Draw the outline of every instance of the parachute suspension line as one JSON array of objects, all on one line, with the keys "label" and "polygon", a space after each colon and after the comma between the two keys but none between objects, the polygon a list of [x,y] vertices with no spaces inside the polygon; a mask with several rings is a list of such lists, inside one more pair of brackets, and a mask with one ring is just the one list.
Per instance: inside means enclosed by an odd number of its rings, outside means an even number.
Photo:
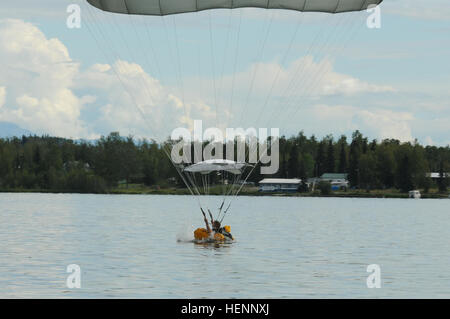
[{"label": "parachute suspension line", "polygon": [[235,75],[237,66],[239,49],[240,44],[241,22],[242,24],[242,10],[243,9],[239,10],[239,21],[238,25],[237,38],[235,54],[234,61],[233,73],[232,80],[230,98],[230,102],[229,113],[232,117],[233,105],[234,88],[235,84]]},{"label": "parachute suspension line", "polygon": [[[111,69],[116,76],[119,81],[124,89],[128,94],[131,98],[133,103],[139,108],[137,101],[135,97],[130,91],[125,84],[123,80],[120,76],[121,71],[118,72],[117,69],[121,69],[119,64],[114,64],[114,60],[118,61],[121,60],[119,56],[116,52],[115,48],[112,44],[112,42],[106,35],[103,31],[95,22],[95,17],[91,11],[92,9],[89,5],[87,6],[88,10],[87,11],[90,16],[92,22],[92,26],[96,26],[98,34],[104,39],[105,43],[109,47],[112,57]],[[110,59],[100,44],[92,29],[90,27],[87,23],[88,30],[91,34],[97,45],[107,61]],[[90,19],[85,19],[88,20]]]},{"label": "parachute suspension line", "polygon": [[149,60],[149,56],[142,40],[140,36],[138,31],[138,27],[139,27],[133,19],[128,14],[128,18],[132,27],[136,39],[139,44],[140,44],[141,48],[140,52],[143,59],[145,65],[148,70],[148,74],[152,75],[156,72],[153,71],[153,67]]},{"label": "parachute suspension line", "polygon": [[[224,55],[222,64],[222,68],[220,78],[219,88],[218,90],[219,96],[219,100],[220,102],[220,97],[224,95],[222,93],[221,95],[222,89],[223,81],[225,65],[226,65],[226,59],[228,55],[228,50],[230,34],[232,16],[234,11],[230,9],[229,12],[228,26],[227,30],[227,34],[225,42]],[[224,117],[226,116],[228,121],[228,116],[225,112]]]},{"label": "parachute suspension line", "polygon": [[[119,73],[116,69],[114,65],[110,68],[117,78],[126,93],[130,96],[132,103],[136,108],[139,112],[149,128],[151,127],[145,114],[140,107],[134,95],[130,91],[125,84]],[[202,206],[199,197],[195,196],[194,197],[194,193],[183,175],[175,164],[171,160],[170,156],[166,149],[165,149],[163,145],[162,149],[168,158],[187,187],[192,196],[192,198],[196,200],[201,210]],[[100,43],[94,31],[88,23],[86,23],[87,29],[96,43],[100,51],[108,62],[109,59],[103,47],[100,44]],[[89,22],[90,18],[92,22],[92,26],[95,26],[98,32],[103,39],[107,40],[106,35],[102,31],[95,23],[95,19],[91,10],[92,10],[89,5],[87,11],[89,16],[91,17],[87,19]],[[111,52],[114,56],[115,50],[108,41],[104,41],[110,48]],[[150,139],[155,143],[154,139]]]},{"label": "parachute suspension line", "polygon": [[[168,28],[165,20],[165,16],[161,16],[160,18],[164,29],[164,34],[165,32],[167,46],[169,50],[170,54],[171,61],[175,60],[172,47],[170,43]],[[181,84],[179,68],[178,68],[174,66],[175,69],[177,86],[181,96],[183,97],[183,93],[181,88]],[[183,100],[183,108],[185,116],[187,115],[185,105]],[[177,53],[177,67],[179,63],[178,55]],[[175,41],[176,43],[176,38]]]},{"label": "parachute suspension line", "polygon": [[[231,194],[235,186],[242,175],[242,173],[240,174],[234,174],[233,182],[230,187],[226,194],[223,197],[222,203],[219,209],[219,212],[217,216],[216,220],[218,220],[220,216],[227,197]],[[230,208],[231,202],[230,202],[228,206],[228,210]]]},{"label": "parachute suspension line", "polygon": [[261,160],[261,158],[265,156],[267,154],[268,148],[267,148],[264,153],[259,159],[256,164],[255,164],[247,175],[245,179],[240,186],[232,196],[232,198],[231,198],[228,206],[220,222],[222,222],[225,217],[226,214],[231,206],[231,205],[237,197],[237,196],[240,192],[255,168],[256,168]]},{"label": "parachute suspension line", "polygon": [[[269,149],[269,145],[265,150],[263,155],[261,155],[258,161],[253,167],[249,173],[246,177],[244,181],[237,191],[235,192],[233,197],[230,203],[233,202],[236,197],[240,192],[250,176],[255,168],[256,168],[261,160],[267,153]],[[289,85],[285,92],[287,92],[291,87],[295,87],[297,86],[292,86],[292,83],[295,83],[295,78],[294,76],[291,80]],[[301,64],[299,64],[299,66],[296,71],[295,74],[297,74],[300,70],[301,69],[303,74],[304,65],[303,63],[303,68],[300,68]],[[254,146],[253,150],[255,150],[259,146],[259,140]],[[323,28],[322,28],[318,34],[316,35],[316,39],[320,38],[318,37],[321,32]],[[282,114],[276,109],[275,108],[273,112],[277,111],[278,115]],[[308,50],[308,53],[313,46],[312,44]],[[272,116],[269,120],[269,121],[274,118]],[[249,147],[249,151],[250,153],[250,149]]]},{"label": "parachute suspension line", "polygon": [[[168,86],[168,82],[165,76],[165,74],[161,71],[160,66],[160,60],[153,44],[153,38],[151,34],[151,27],[148,16],[142,16],[142,20],[144,27],[145,31],[144,40],[145,40],[145,36],[146,34],[147,41],[144,41],[149,44],[152,55],[154,59],[158,76],[158,78],[164,86]],[[168,116],[169,116],[168,112],[163,112],[162,119],[163,123],[168,121]],[[148,61],[148,56],[146,53],[146,55]]]},{"label": "parachute suspension line", "polygon": [[192,185],[194,190],[197,194],[197,195],[201,195],[201,194],[198,188],[196,180],[194,173],[188,173],[187,175]]},{"label": "parachute suspension line", "polygon": [[[360,29],[358,26],[358,20],[353,18],[351,12],[347,15],[351,18],[347,20],[351,23],[350,24],[351,32],[342,32],[343,35],[342,38],[346,36],[344,35],[350,34],[346,41],[340,41],[340,39],[335,42],[340,43],[340,46],[334,44],[334,49],[330,50],[328,47],[325,51],[328,57],[334,58],[340,55],[342,51],[348,44],[356,35],[356,31]],[[285,115],[286,118],[292,118],[297,115],[298,111],[307,103],[304,99],[299,105],[299,107],[292,107],[297,104],[296,101],[302,99],[301,95],[298,97],[293,96],[289,102],[287,107],[289,111]],[[321,63],[323,64],[319,67],[320,71],[318,72],[319,76],[315,77],[309,84],[309,86],[307,86],[307,90],[303,90],[306,92],[310,91],[319,85],[327,74],[327,72],[323,72],[326,67],[326,63]],[[336,27],[334,30],[338,29]],[[325,60],[325,56],[323,59]]]},{"label": "parachute suspension line", "polygon": [[283,57],[281,61],[280,67],[279,67],[276,75],[273,81],[268,94],[263,105],[262,110],[259,114],[259,115],[255,123],[259,123],[260,118],[261,114],[265,113],[268,103],[272,95],[273,90],[277,83],[282,69],[292,48],[294,42],[297,36],[298,32],[299,31],[303,21],[302,17],[302,13],[300,13],[299,16],[300,17],[297,23],[297,25],[291,38],[288,48],[285,52]]},{"label": "parachute suspension line", "polygon": [[[329,42],[327,47],[324,45],[321,52],[325,52],[321,60],[322,62],[318,66],[319,71],[315,73],[318,74],[308,83],[302,83],[303,90],[299,96],[292,95],[290,99],[287,103],[287,107],[288,111],[286,114],[292,114],[292,112],[296,112],[295,104],[297,100],[302,99],[304,104],[307,101],[302,97],[307,97],[306,94],[314,95],[323,78],[327,75],[327,62],[328,57],[334,57],[338,47],[338,44],[333,45],[333,42]],[[346,15],[341,15],[341,21],[337,22],[332,32],[330,32],[329,37],[330,38],[339,32],[339,24],[343,24],[344,18],[346,18]],[[351,16],[347,16],[351,19],[348,21],[354,21]],[[335,42],[340,43],[339,40]],[[339,39],[336,36],[335,39]]]},{"label": "parachute suspension line", "polygon": [[225,194],[226,190],[225,179],[226,181],[225,177],[226,173],[224,170],[222,173],[222,194]]},{"label": "parachute suspension line", "polygon": [[[303,74],[294,82],[293,89],[293,93],[289,96],[288,94],[288,99],[285,103],[285,107],[288,111],[293,101],[296,97],[296,92],[300,92],[299,96],[303,96],[301,92],[308,92],[316,87],[312,86],[315,84],[317,79],[323,76],[325,70],[326,62],[325,58],[326,54],[324,53],[321,59],[321,65],[319,65],[319,69],[311,78],[307,78],[306,72],[302,72]],[[327,52],[328,47],[332,44],[331,40],[332,40],[339,29],[339,25],[344,21],[345,15],[339,15],[338,21],[336,21],[332,31],[328,33],[326,39],[322,45],[318,48],[318,55],[321,52]],[[298,90],[298,88],[302,88],[302,90]],[[304,62],[304,67],[306,64]]]},{"label": "parachute suspension line", "polygon": [[[281,97],[288,96],[288,94],[287,94],[292,87],[295,82],[299,73],[302,76],[304,76],[305,63],[299,63],[288,83],[287,87],[283,91],[283,93],[279,96]],[[308,47],[308,48],[305,55],[303,56],[308,57],[311,52],[319,39],[321,34],[324,30],[325,26],[322,24],[315,36],[313,40]],[[283,99],[282,97],[279,101],[278,106],[274,107],[271,115],[268,119],[273,120],[275,114],[281,114],[280,110],[282,107]]]},{"label": "parachute suspension line", "polygon": [[178,43],[178,35],[176,22],[175,17],[175,15],[172,16],[175,36],[175,43],[177,59],[178,73],[179,79],[181,86],[182,101],[186,120],[190,117],[187,113],[185,101],[184,85],[183,81],[181,64],[180,59],[180,55]]},{"label": "parachute suspension line", "polygon": [[254,62],[256,65],[254,66],[254,70],[250,84],[249,90],[248,91],[243,109],[243,110],[239,123],[241,124],[237,127],[241,127],[244,118],[247,113],[247,108],[251,93],[252,93],[255,80],[259,66],[262,62],[261,60],[263,56],[267,41],[268,38],[270,33],[271,27],[274,17],[274,11],[271,11],[269,24],[266,30],[261,49],[258,52],[256,57],[255,58]]},{"label": "parachute suspension line", "polygon": [[[242,184],[236,192],[235,192],[233,197],[230,202],[229,206],[230,208],[231,204],[235,199],[237,195],[238,195],[245,184],[247,180],[255,168],[256,168],[260,161],[262,157],[263,157],[266,155],[269,148],[267,148],[264,152],[264,153],[259,159],[257,163],[252,169],[247,176]],[[227,208],[227,209],[224,213],[222,219],[222,221],[225,216],[229,208]],[[324,74],[325,73],[321,73],[322,78]],[[298,109],[295,110],[298,112]],[[348,43],[350,42],[345,42]],[[290,118],[292,118],[291,116]],[[344,45],[345,47],[345,44]]]},{"label": "parachute suspension line", "polygon": [[[200,199],[201,198],[201,194],[197,186],[194,173],[187,172],[186,174],[187,180],[188,180],[197,196],[192,192],[191,193],[192,196],[196,198],[199,204],[199,206],[203,213],[203,206],[204,206]],[[189,183],[188,185],[187,181],[184,181],[188,188],[189,188]]]},{"label": "parachute suspension line", "polygon": [[[183,181],[190,191],[192,196],[197,199],[198,204],[200,208],[202,211],[203,213],[203,205],[200,199],[200,196],[195,196],[194,192],[198,195],[200,195],[200,193],[196,185],[196,182],[192,180],[192,177],[188,174],[190,174],[189,171],[186,175],[187,179],[186,178],[185,180],[183,176]],[[190,182],[192,187],[194,191],[192,191],[190,186]],[[181,172],[180,175],[182,176]],[[189,182],[188,184],[188,180]]]},{"label": "parachute suspension line", "polygon": [[[197,56],[197,64],[198,80],[197,82],[199,86],[199,88],[198,86],[199,92],[203,92],[203,86],[201,74],[201,64],[200,45],[195,45]],[[200,21],[199,15],[199,11],[196,11],[195,13],[197,22],[198,21]]]},{"label": "parachute suspension line", "polygon": [[215,113],[216,127],[218,127],[218,111],[217,100],[216,85],[215,72],[214,61],[215,61],[213,44],[212,23],[211,10],[209,10],[209,28],[210,42],[211,62],[212,75],[213,81],[212,80],[213,86],[214,101],[215,107]]},{"label": "parachute suspension line", "polygon": [[[114,26],[122,42],[125,46],[128,52],[128,54],[132,61],[134,61],[130,63],[137,63],[137,59],[135,55],[131,49],[129,44],[120,27],[118,27],[118,23],[117,20],[116,15],[113,14],[109,15],[107,13],[106,17],[110,18],[110,23]],[[139,72],[138,78],[141,85],[146,93],[148,97],[151,101],[155,102],[155,100],[147,85],[146,85],[144,77],[143,72]]]},{"label": "parachute suspension line", "polygon": [[208,178],[208,174],[201,174],[202,176],[203,185],[204,189],[204,193],[205,195],[209,195],[209,190],[208,186],[209,182]]},{"label": "parachute suspension line", "polygon": [[158,56],[154,47],[152,37],[150,30],[149,22],[148,21],[147,16],[142,16],[143,22],[148,40],[149,45],[156,63],[155,63],[158,74],[159,80],[160,78],[162,82],[167,85],[167,82],[163,73],[162,73],[160,68]]}]

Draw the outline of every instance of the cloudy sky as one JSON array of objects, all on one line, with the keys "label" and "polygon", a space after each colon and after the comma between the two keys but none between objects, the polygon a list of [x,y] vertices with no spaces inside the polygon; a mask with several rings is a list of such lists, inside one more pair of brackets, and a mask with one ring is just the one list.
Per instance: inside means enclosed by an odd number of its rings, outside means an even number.
[{"label": "cloudy sky", "polygon": [[[278,127],[283,135],[295,134],[300,130],[317,136],[349,134],[357,129],[371,138],[396,138],[406,142],[416,138],[423,144],[450,145],[450,7],[447,0],[385,0],[381,6],[381,29],[367,28],[368,12],[335,15],[258,9],[220,10],[164,17],[125,16],[106,14],[91,7],[81,0],[20,0],[0,4],[0,122],[10,122],[34,132],[74,138],[94,138],[113,131],[128,135],[162,138],[167,137],[175,127],[191,127],[194,119],[204,120],[204,127]],[[81,28],[68,28],[69,4],[78,4],[81,9]]]}]

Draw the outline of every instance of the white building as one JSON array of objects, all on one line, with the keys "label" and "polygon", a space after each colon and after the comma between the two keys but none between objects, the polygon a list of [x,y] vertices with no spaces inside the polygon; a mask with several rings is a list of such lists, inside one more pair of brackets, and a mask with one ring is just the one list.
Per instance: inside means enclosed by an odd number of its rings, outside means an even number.
[{"label": "white building", "polygon": [[[426,173],[426,177],[428,177],[434,180],[437,180],[441,178],[440,173],[438,172],[429,172],[431,173]],[[450,177],[450,173],[446,172],[444,172],[444,178],[446,178]]]},{"label": "white building", "polygon": [[264,192],[296,192],[301,184],[301,179],[291,179],[271,178],[267,178],[262,180],[259,182],[259,191]]}]

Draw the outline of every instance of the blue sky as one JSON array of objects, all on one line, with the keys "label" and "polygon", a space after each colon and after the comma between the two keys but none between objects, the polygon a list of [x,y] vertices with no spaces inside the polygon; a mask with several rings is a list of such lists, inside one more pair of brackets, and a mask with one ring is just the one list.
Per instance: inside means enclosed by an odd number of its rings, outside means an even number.
[{"label": "blue sky", "polygon": [[[0,121],[11,122],[34,132],[77,138],[93,138],[118,129],[123,135],[148,136],[162,139],[178,126],[190,127],[194,119],[203,119],[205,127],[279,127],[282,134],[290,135],[302,130],[308,135],[324,136],[331,133],[336,137],[358,129],[371,138],[396,138],[406,141],[416,138],[424,144],[448,145],[450,140],[450,7],[447,0],[385,0],[381,6],[381,29],[370,29],[366,27],[367,12],[333,15],[257,9],[219,10],[165,17],[136,17],[107,15],[86,5],[85,1],[33,0],[20,0],[0,5],[0,57],[3,61],[0,79]],[[67,6],[73,2],[81,5],[82,29],[70,29],[66,27]]]}]

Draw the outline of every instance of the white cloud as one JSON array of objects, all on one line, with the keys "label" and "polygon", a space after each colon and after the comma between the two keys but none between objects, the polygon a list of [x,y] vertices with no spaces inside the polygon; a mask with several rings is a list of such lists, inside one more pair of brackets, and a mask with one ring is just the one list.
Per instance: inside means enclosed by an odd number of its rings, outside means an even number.
[{"label": "white cloud", "polygon": [[346,132],[350,132],[356,130],[360,130],[366,135],[377,139],[394,138],[403,141],[412,141],[413,138],[411,126],[414,119],[413,114],[406,112],[398,112],[382,109],[366,109],[353,106],[339,105],[340,106],[319,105],[315,105],[306,110],[307,114],[308,122],[315,123],[316,131],[318,130],[317,126],[319,126],[322,134],[329,134],[330,132],[342,134]]},{"label": "white cloud", "polygon": [[96,94],[103,98],[102,105],[98,106],[101,114],[93,123],[94,128],[106,132],[116,130],[123,132],[128,132],[138,136],[155,136],[159,138],[166,138],[172,129],[179,126],[191,127],[195,118],[207,119],[214,117],[210,107],[203,102],[184,102],[168,88],[164,87],[159,81],[148,74],[137,64],[119,60],[113,66],[97,63],[84,72],[80,73],[77,79],[77,89],[95,89]]},{"label": "white cloud", "polygon": [[6,97],[6,88],[4,87],[0,87],[0,110],[3,105],[4,105]]},{"label": "white cloud", "polygon": [[[389,86],[370,84],[349,75],[334,72],[332,60],[324,59],[316,62],[312,56],[305,56],[297,59],[285,67],[281,66],[278,62],[258,63],[253,64],[245,70],[236,74],[234,78],[236,90],[245,95],[249,89],[253,80],[253,93],[262,95],[266,95],[271,87],[275,86],[272,92],[273,96],[283,96],[287,93],[291,96],[316,96],[339,95],[353,95],[367,93],[396,92],[394,88]],[[231,90],[231,85],[234,77],[230,75],[223,78],[225,85],[224,89]]]},{"label": "white cloud", "polygon": [[[284,67],[278,61],[255,63],[234,75],[226,75],[216,82],[216,86],[220,86],[220,90],[217,90],[218,117],[224,117],[230,122],[226,125],[232,127],[244,125],[245,119],[249,116],[247,123],[253,126],[268,125],[259,121],[251,122],[261,115],[261,119],[267,118],[267,114],[274,114],[270,110],[288,108],[311,99],[316,100],[323,97],[338,96],[346,97],[353,96],[362,96],[368,93],[377,93],[396,92],[395,88],[389,86],[372,84],[349,75],[339,73],[334,70],[332,61],[327,58],[316,62],[311,55],[299,58]],[[192,78],[184,82],[188,84],[187,91],[194,95],[203,95],[212,105],[216,99],[213,95],[212,78]],[[204,92],[199,92],[199,88],[210,88],[209,96]],[[233,106],[230,102],[231,91],[233,94]]]},{"label": "white cloud", "polygon": [[[119,60],[114,65],[96,64],[84,71],[71,59],[67,47],[57,39],[49,39],[34,25],[18,20],[0,20],[0,60],[9,62],[0,65],[0,101],[3,106],[0,110],[0,120],[15,123],[34,132],[77,138],[89,138],[117,130],[124,134],[144,135],[148,136],[160,133],[159,137],[165,138],[173,128],[182,125],[191,125],[193,117],[205,119],[212,116],[209,106],[202,102],[193,103],[189,101],[185,103],[168,88],[163,87],[157,79],[151,77],[137,64]],[[9,94],[6,98],[6,89]]]},{"label": "white cloud", "polygon": [[83,123],[78,119],[83,105],[81,101],[70,89],[74,77],[78,71],[78,65],[71,60],[67,48],[57,39],[47,39],[39,29],[31,24],[18,20],[9,19],[0,21],[0,60],[8,62],[1,65],[0,82],[5,85],[9,93],[4,105],[0,111],[0,118],[4,121],[9,121],[36,132],[43,132],[51,134],[77,137],[88,135]]},{"label": "white cloud", "polygon": [[[250,118],[259,112],[275,80],[275,85],[271,93],[272,98],[267,109],[269,115],[286,112],[274,102],[283,101],[286,94],[305,105],[316,103],[282,122],[282,126],[295,125],[294,130],[309,127],[312,133],[343,133],[357,129],[370,136],[381,138],[397,138],[404,141],[413,139],[412,128],[417,129],[416,111],[391,111],[388,106],[359,107],[346,105],[337,106],[318,104],[317,98],[356,97],[351,104],[360,106],[365,94],[397,92],[393,87],[369,83],[354,76],[337,72],[330,60],[315,61],[312,56],[302,57],[283,67],[276,61],[254,64],[234,75],[235,105],[231,111],[228,106],[233,76],[227,75],[214,83],[222,89],[217,93],[218,103],[215,107],[211,78],[184,78],[184,95],[178,94],[181,90],[166,86],[149,74],[138,64],[118,59],[110,64],[95,64],[84,68],[72,60],[66,46],[57,39],[49,39],[34,25],[18,20],[2,20],[0,24],[0,59],[7,62],[0,65],[0,120],[13,122],[34,132],[45,132],[53,135],[89,138],[114,131],[137,136],[154,136],[160,139],[167,137],[172,129],[179,126],[191,127],[194,119],[204,119],[204,127],[210,124],[220,127],[227,123],[215,123],[216,107],[218,114],[234,120],[233,124],[244,124],[239,122],[241,115],[245,114],[244,105],[254,74],[256,73],[247,113]],[[421,136],[428,136],[439,143],[440,139],[433,135],[432,128],[445,132],[445,126],[448,122],[448,117],[430,127],[429,121],[425,119],[421,122]],[[295,86],[289,86],[293,78]],[[301,99],[305,96],[317,99]]]}]

